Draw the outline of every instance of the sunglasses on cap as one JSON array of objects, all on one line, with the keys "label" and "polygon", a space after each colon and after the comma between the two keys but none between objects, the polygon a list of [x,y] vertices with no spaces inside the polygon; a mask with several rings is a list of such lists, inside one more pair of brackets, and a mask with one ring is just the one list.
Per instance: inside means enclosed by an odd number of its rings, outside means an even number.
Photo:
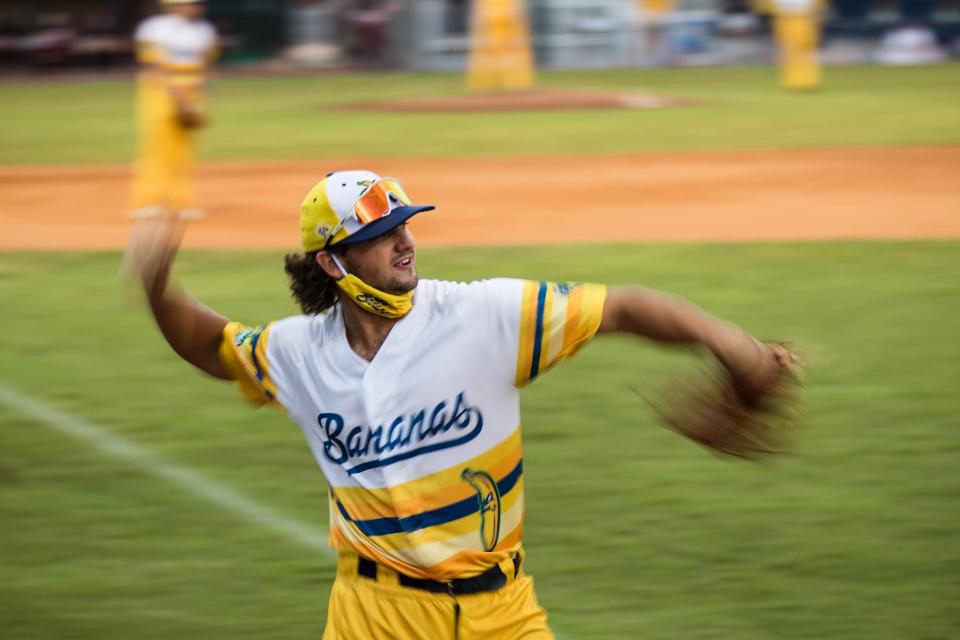
[{"label": "sunglasses on cap", "polygon": [[[386,177],[378,180],[367,189],[353,207],[353,215],[361,224],[365,225],[387,216],[394,209],[400,206],[411,206],[411,200],[407,195],[397,179]],[[330,234],[326,244],[328,246],[336,234],[343,226],[347,218],[352,217],[348,215],[345,219],[341,221]]]},{"label": "sunglasses on cap", "polygon": [[354,212],[358,220],[364,224],[368,224],[387,215],[396,207],[411,204],[411,201],[396,178],[382,178],[367,189],[354,206]]}]

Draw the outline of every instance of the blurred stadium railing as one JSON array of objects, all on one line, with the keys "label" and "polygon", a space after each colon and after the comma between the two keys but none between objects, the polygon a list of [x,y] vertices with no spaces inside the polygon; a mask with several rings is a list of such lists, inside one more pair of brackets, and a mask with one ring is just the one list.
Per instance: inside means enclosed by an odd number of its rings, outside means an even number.
[{"label": "blurred stadium railing", "polygon": [[[224,36],[225,64],[260,64],[269,68],[350,67],[428,70],[463,70],[469,47],[469,18],[472,0],[207,0],[208,15]],[[654,52],[645,30],[644,0],[527,0],[526,6],[538,68],[602,68],[657,64],[759,64],[773,61],[770,26],[764,11],[770,0],[676,0],[661,17],[664,52]],[[157,9],[152,0],[0,0],[0,72],[85,69],[128,69],[132,64],[131,33],[141,18]],[[887,46],[909,53],[938,50],[940,59],[960,55],[960,0],[835,0],[823,14],[823,51],[826,62],[883,62],[880,50]]]}]

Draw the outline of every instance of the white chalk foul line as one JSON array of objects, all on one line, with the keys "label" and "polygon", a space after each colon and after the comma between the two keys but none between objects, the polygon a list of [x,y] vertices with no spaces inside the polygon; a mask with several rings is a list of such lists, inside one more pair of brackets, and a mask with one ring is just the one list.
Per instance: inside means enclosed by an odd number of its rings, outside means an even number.
[{"label": "white chalk foul line", "polygon": [[327,545],[325,529],[284,516],[240,494],[226,486],[201,474],[168,461],[146,448],[123,439],[92,423],[72,415],[59,411],[40,401],[0,383],[0,403],[60,432],[82,441],[104,454],[132,465],[148,473],[168,481],[195,497],[201,498],[237,516],[242,520],[259,525],[292,542],[313,551],[319,551],[333,557],[335,552]]}]

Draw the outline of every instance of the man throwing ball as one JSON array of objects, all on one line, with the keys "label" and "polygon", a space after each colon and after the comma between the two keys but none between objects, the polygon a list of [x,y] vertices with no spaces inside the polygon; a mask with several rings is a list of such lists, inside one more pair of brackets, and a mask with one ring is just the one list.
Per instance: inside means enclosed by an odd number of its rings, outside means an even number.
[{"label": "man throwing ball", "polygon": [[[301,206],[300,230],[303,253],[286,256],[286,271],[303,314],[254,327],[230,321],[168,284],[183,222],[178,217],[141,219],[128,254],[162,333],[179,356],[214,377],[235,381],[250,402],[278,406],[299,426],[330,487],[330,543],[339,553],[337,576],[331,592],[325,638],[367,640],[384,638],[463,639],[553,638],[523,563],[524,480],[518,390],[579,350],[596,335],[622,331],[666,343],[702,345],[722,364],[723,377],[695,416],[667,415],[682,432],[717,451],[745,456],[768,450],[763,443],[763,407],[779,392],[791,362],[789,352],[778,345],[765,344],[683,300],[640,288],[608,288],[604,285],[497,279],[466,284],[418,279],[414,239],[406,224],[411,217],[435,207],[414,204],[398,181],[365,170],[330,173],[308,193]],[[703,408],[723,427],[703,418]]]}]

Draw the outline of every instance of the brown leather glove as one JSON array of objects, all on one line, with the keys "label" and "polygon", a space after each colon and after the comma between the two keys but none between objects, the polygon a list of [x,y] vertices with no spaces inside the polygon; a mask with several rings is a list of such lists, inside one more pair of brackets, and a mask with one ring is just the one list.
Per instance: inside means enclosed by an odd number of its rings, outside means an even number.
[{"label": "brown leather glove", "polygon": [[768,455],[784,452],[798,423],[802,392],[800,377],[801,364],[799,359],[785,344],[767,341],[764,345],[766,354],[765,371],[747,386],[734,380],[730,373],[718,364],[711,365],[697,374],[671,381],[648,401],[663,419],[668,427],[719,455],[730,456],[756,461]]}]

